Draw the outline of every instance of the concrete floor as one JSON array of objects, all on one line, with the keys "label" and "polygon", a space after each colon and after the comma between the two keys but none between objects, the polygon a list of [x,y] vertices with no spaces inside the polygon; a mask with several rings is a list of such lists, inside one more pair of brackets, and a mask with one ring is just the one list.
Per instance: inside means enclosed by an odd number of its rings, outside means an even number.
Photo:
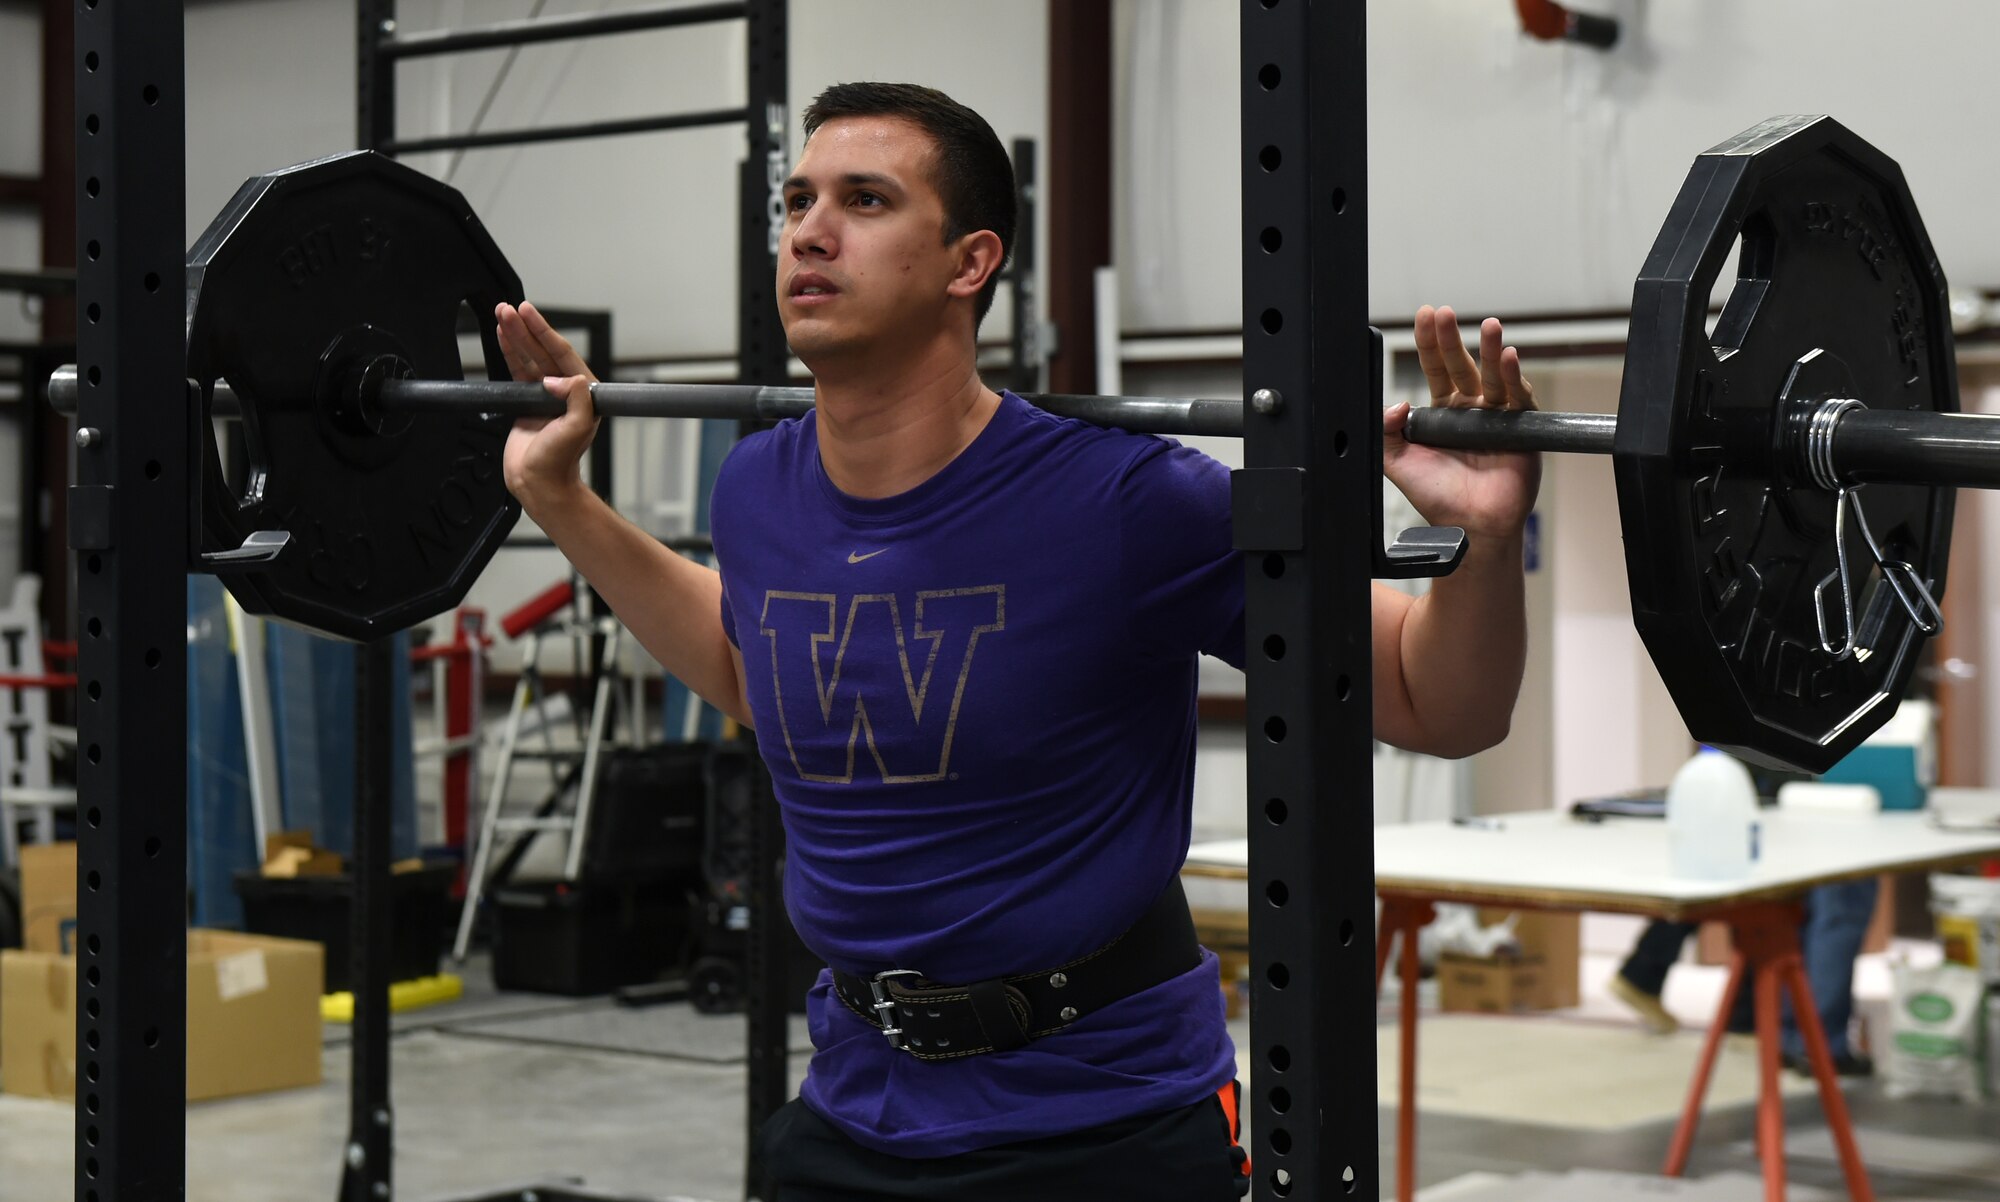
[{"label": "concrete floor", "polygon": [[[393,1065],[397,1134],[396,1194],[409,1199],[464,1199],[533,1183],[581,1182],[593,1190],[648,1199],[728,1202],[741,1197],[744,1098],[741,1019],[697,1015],[682,1004],[630,1011],[605,1001],[491,993],[477,958],[467,969],[468,996],[458,1003],[398,1016]],[[325,1083],[319,1087],[197,1105],[188,1112],[190,1202],[297,1202],[335,1198],[346,1126],[347,1030],[326,1028]],[[1885,1202],[1990,1202],[2000,1195],[2000,1105],[1888,1100],[1870,1083],[1848,1092],[1877,1196]],[[1420,1123],[1419,1185],[1442,1197],[1473,1176],[1576,1168],[1656,1173],[1672,1127],[1665,1121],[1605,1132],[1426,1113]],[[51,1202],[72,1197],[72,1110],[64,1104],[0,1096],[0,1202]],[[1787,1147],[1797,1197],[1845,1196],[1814,1098],[1790,1104]],[[1695,1177],[1758,1172],[1748,1107],[1709,1113],[1690,1167]],[[1379,1124],[1384,1195],[1393,1196],[1395,1113],[1384,1109]],[[806,1048],[802,1020],[793,1020],[793,1047]],[[806,1066],[803,1052],[792,1057],[794,1082]],[[1236,1023],[1236,1038],[1247,1044],[1247,1025]]]},{"label": "concrete floor", "polygon": [[[684,1004],[627,1010],[607,1000],[493,993],[484,957],[475,956],[464,973],[468,996],[458,1002],[394,1016],[392,1095],[397,1127],[396,1197],[457,1200],[528,1184],[582,1183],[594,1190],[649,1199],[719,1202],[740,1198],[744,1129],[744,1023],[740,1017],[699,1015]],[[317,1087],[197,1104],[187,1110],[189,1202],[296,1202],[336,1198],[348,1121],[349,1029],[328,1024],[323,1048],[324,1083]],[[73,1196],[73,1109],[66,1103],[0,1096],[0,1202],[51,1202]],[[802,1018],[793,1019],[792,1084],[803,1076],[809,1047]]]}]

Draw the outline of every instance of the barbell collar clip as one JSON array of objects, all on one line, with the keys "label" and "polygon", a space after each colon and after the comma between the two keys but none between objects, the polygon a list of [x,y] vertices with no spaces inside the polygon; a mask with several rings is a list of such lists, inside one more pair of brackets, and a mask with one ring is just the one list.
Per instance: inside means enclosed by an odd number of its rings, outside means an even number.
[{"label": "barbell collar clip", "polygon": [[232,550],[200,553],[197,562],[198,569],[208,575],[257,570],[271,565],[290,546],[291,532],[282,530],[265,530],[251,533],[240,546]]},{"label": "barbell collar clip", "polygon": [[1804,437],[1803,452],[1807,476],[1819,487],[1830,492],[1845,493],[1845,488],[1834,462],[1834,435],[1843,418],[1852,411],[1866,408],[1860,400],[1848,398],[1834,398],[1821,403],[1810,415]]},{"label": "barbell collar clip", "polygon": [[1401,579],[1441,577],[1452,573],[1462,561],[1470,543],[1463,528],[1425,526],[1404,529],[1383,552],[1383,561],[1374,573],[1378,578]]}]

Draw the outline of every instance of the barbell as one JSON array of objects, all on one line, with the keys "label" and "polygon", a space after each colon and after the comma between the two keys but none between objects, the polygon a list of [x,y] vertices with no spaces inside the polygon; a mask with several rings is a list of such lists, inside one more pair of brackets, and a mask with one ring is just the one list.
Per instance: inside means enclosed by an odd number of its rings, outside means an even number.
[{"label": "barbell", "polygon": [[[1887,156],[1827,117],[1774,117],[1698,156],[1636,281],[1618,415],[1417,409],[1406,428],[1410,441],[1455,449],[1605,453],[1613,457],[1636,627],[1694,736],[1761,762],[1824,771],[1887,719],[1907,686],[1924,638],[1939,631],[1954,487],[2000,487],[2000,419],[1959,414],[1945,281],[1900,170]],[[350,639],[376,638],[457,605],[519,515],[499,472],[503,441],[515,418],[563,411],[538,383],[508,382],[492,311],[523,299],[520,281],[457,191],[381,155],[356,151],[248,180],[193,247],[188,268],[188,372],[207,416],[241,418],[252,468],[242,486],[227,483],[213,438],[201,440],[201,552],[248,610]],[[601,416],[784,418],[806,412],[814,394],[806,388],[601,382],[592,391]],[[1026,399],[1059,414],[1148,433],[1240,435],[1276,402],[1257,392],[1252,401],[1040,395]],[[464,381],[457,335],[468,308],[493,380]],[[98,381],[87,363],[50,380],[51,402],[69,413]],[[1736,282],[1711,329],[1707,299],[1733,249]]]},{"label": "barbell", "polygon": [[[396,414],[460,415],[503,414],[513,418],[556,417],[566,412],[566,401],[549,393],[540,382],[429,380],[360,372],[349,379],[349,389],[331,404],[338,417],[362,430],[376,431]],[[598,381],[588,389],[597,416],[775,421],[804,416],[813,408],[815,393],[811,387]],[[1231,400],[1028,393],[1023,398],[1054,414],[1143,433],[1240,437],[1243,432],[1243,405]],[[50,375],[51,404],[67,412],[73,410],[78,384],[76,365],[64,365]],[[227,381],[217,381],[209,392],[211,417],[240,419],[244,407]]]},{"label": "barbell", "polygon": [[[1812,445],[1829,458],[1815,466],[1803,437],[1796,448],[1802,470],[1824,471],[1830,488],[1880,482],[2000,489],[2000,416],[1946,412],[1871,411],[1862,406],[1831,409],[1829,422]],[[1428,408],[1412,412],[1407,436],[1411,442],[1439,448],[1500,452],[1615,454],[1616,414]],[[593,409],[601,417],[779,421],[803,416],[813,408],[815,393],[811,387],[597,381],[589,386]],[[516,418],[556,417],[566,412],[566,402],[535,382],[390,379],[375,380],[345,408],[364,426],[379,426],[389,414],[503,414]],[[1226,399],[1023,393],[1023,399],[1053,414],[1141,433],[1242,437],[1245,405]],[[52,407],[72,415],[79,386],[74,364],[59,367],[49,378]],[[244,409],[228,382],[216,381],[209,394],[211,417],[239,420]]]}]

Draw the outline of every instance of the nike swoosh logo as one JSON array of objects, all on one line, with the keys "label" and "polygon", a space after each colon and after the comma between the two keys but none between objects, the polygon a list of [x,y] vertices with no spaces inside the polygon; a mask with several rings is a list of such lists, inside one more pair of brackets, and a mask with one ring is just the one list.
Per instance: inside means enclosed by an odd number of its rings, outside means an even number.
[{"label": "nike swoosh logo", "polygon": [[850,564],[857,564],[881,554],[885,553],[886,549],[882,549],[862,555],[851,552],[846,561]]}]

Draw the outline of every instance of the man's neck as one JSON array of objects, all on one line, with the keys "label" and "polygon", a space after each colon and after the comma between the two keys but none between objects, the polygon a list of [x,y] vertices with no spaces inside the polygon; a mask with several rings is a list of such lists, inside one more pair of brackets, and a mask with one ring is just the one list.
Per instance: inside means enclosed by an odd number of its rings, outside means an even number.
[{"label": "man's neck", "polygon": [[984,386],[971,359],[954,353],[903,358],[888,368],[851,368],[836,364],[816,375],[816,409],[821,461],[831,483],[850,496],[871,499],[899,495],[927,481],[972,443],[998,409],[999,396]]}]

